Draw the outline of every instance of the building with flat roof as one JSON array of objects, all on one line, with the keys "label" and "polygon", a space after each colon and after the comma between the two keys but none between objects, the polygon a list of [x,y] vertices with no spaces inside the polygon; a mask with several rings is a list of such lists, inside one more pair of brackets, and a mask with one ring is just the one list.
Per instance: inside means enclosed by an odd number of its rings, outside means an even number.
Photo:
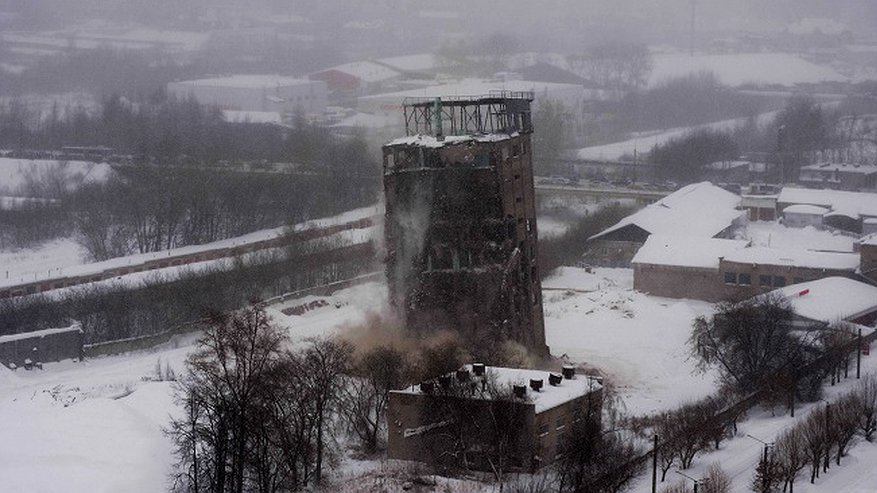
[{"label": "building with flat roof", "polygon": [[877,219],[877,193],[857,192],[834,190],[784,187],[778,196],[776,206],[778,215],[788,207],[798,205],[809,205],[822,207],[829,210],[823,217],[823,224],[835,228],[859,233],[863,232],[863,222],[869,219]]},{"label": "building with flat roof", "polygon": [[852,191],[873,190],[877,189],[877,165],[853,163],[824,162],[800,167],[798,182],[808,187]]},{"label": "building with flat roof", "polygon": [[567,432],[582,419],[592,419],[599,422],[602,402],[602,379],[576,374],[574,367],[564,367],[563,373],[496,367],[473,364],[454,372],[390,394],[388,406],[388,458],[410,460],[454,467],[466,466],[478,470],[490,470],[489,463],[502,460],[505,470],[527,472],[549,464],[561,456]]},{"label": "building with flat roof", "polygon": [[727,298],[728,291],[721,279],[720,270],[721,259],[731,253],[747,247],[749,241],[741,240],[671,236],[654,234],[649,237],[631,261],[634,272],[634,289],[652,295],[678,299],[682,298],[703,300],[713,302],[721,301]]}]

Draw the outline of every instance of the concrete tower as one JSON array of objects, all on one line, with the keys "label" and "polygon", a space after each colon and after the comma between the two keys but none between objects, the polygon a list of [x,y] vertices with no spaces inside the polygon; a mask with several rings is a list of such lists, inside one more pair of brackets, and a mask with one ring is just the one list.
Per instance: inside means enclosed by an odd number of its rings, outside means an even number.
[{"label": "concrete tower", "polygon": [[478,97],[405,99],[403,106],[407,136],[383,146],[383,165],[386,212],[385,233],[388,255],[386,268],[391,302],[405,321],[407,327],[416,330],[454,330],[467,335],[489,335],[516,340],[539,353],[546,354],[540,277],[537,262],[537,238],[530,136],[532,130],[530,108],[533,94],[503,92]]}]

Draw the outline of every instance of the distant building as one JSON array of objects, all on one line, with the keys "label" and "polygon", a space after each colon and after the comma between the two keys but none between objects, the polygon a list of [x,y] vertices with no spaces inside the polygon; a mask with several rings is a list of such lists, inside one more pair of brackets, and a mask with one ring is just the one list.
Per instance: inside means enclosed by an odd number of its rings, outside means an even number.
[{"label": "distant building", "polygon": [[814,188],[854,191],[877,190],[877,165],[826,162],[800,167],[798,182],[803,185]]},{"label": "distant building", "polygon": [[823,217],[823,224],[830,227],[853,232],[862,233],[865,219],[877,219],[877,193],[856,192],[820,189],[810,189],[790,187],[784,187],[777,198],[777,212],[782,213],[788,207],[796,205],[809,205],[829,209]]},{"label": "distant building", "polygon": [[[201,104],[218,106],[220,109],[238,112],[259,112],[278,113],[283,117],[298,111],[308,115],[323,116],[327,105],[327,91],[325,82],[270,75],[232,75],[232,76],[174,82],[168,83],[168,92],[179,98],[193,97]],[[246,114],[236,113],[236,119],[246,118]],[[251,120],[263,117],[258,113],[253,113]]]},{"label": "distant building", "polygon": [[373,93],[402,77],[402,73],[386,65],[370,61],[359,61],[342,64],[309,75],[309,79],[317,81],[324,81],[327,85],[329,91],[339,97],[344,98],[349,98]]},{"label": "distant building", "polygon": [[[409,460],[441,465],[460,466],[447,452],[465,453],[472,469],[489,471],[489,454],[497,453],[489,443],[501,434],[507,434],[509,447],[505,453],[506,468],[510,471],[531,472],[554,461],[562,455],[565,434],[581,419],[599,419],[602,402],[602,387],[599,379],[575,374],[575,368],[565,367],[562,375],[543,371],[483,366],[468,365],[459,371],[402,390],[390,392],[387,415],[388,429],[388,457],[392,459]],[[465,433],[466,444],[454,443],[453,434]],[[502,414],[501,422],[496,420]]]},{"label": "distant building", "polygon": [[740,209],[740,197],[708,182],[701,182],[684,187],[662,199],[638,211],[590,238],[586,259],[590,262],[602,265],[627,266],[638,250],[643,246],[650,235],[679,236],[698,238],[717,238],[732,239],[747,223],[746,213]]},{"label": "distant building", "polygon": [[856,278],[860,263],[859,254],[851,253],[810,251],[806,250],[778,249],[763,247],[750,247],[731,252],[721,259],[719,268],[730,299],[740,299],[789,285],[830,277],[839,277]]},{"label": "distant building", "polygon": [[815,227],[819,227],[823,226],[823,217],[830,212],[829,209],[813,205],[802,204],[790,205],[783,210],[783,224],[789,227],[802,228],[810,226]]}]

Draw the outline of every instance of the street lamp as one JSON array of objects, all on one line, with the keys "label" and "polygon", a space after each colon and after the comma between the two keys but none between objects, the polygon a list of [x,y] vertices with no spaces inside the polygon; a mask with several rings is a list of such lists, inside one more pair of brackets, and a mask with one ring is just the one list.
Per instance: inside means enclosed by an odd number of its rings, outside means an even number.
[{"label": "street lamp", "polygon": [[693,482],[693,493],[698,493],[698,489],[699,485],[707,482],[708,478],[697,479],[689,476],[678,469],[674,472]]},{"label": "street lamp", "polygon": [[763,468],[762,473],[762,493],[769,493],[769,469],[770,465],[769,458],[769,450],[774,444],[774,442],[766,442],[748,433],[746,436],[759,442],[764,446],[763,450],[762,465]]}]

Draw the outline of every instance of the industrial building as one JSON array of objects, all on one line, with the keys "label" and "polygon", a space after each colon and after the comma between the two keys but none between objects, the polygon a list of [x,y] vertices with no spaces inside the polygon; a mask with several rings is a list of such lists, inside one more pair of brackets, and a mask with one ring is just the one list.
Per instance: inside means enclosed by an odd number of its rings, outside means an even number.
[{"label": "industrial building", "polygon": [[573,366],[564,367],[562,375],[545,371],[505,368],[473,364],[456,371],[405,389],[390,392],[388,406],[388,457],[392,459],[411,460],[458,468],[464,455],[467,468],[489,471],[489,463],[502,461],[507,471],[531,472],[556,460],[563,455],[566,435],[581,419],[592,419],[599,423],[602,400],[602,387],[600,378],[577,375]]},{"label": "industrial building", "polygon": [[452,330],[474,338],[511,339],[546,355],[540,275],[537,263],[537,236],[530,135],[532,131],[530,109],[533,93],[500,92],[478,97],[406,98],[403,109],[407,135],[383,146],[383,167],[386,209],[385,234],[387,249],[386,269],[391,303],[411,330]]},{"label": "industrial building", "polygon": [[267,75],[233,75],[224,77],[173,82],[168,84],[168,93],[182,99],[193,97],[201,104],[217,106],[222,109],[243,112],[274,112],[284,115],[299,111],[307,115],[322,117],[326,109],[328,92],[325,82]]}]

